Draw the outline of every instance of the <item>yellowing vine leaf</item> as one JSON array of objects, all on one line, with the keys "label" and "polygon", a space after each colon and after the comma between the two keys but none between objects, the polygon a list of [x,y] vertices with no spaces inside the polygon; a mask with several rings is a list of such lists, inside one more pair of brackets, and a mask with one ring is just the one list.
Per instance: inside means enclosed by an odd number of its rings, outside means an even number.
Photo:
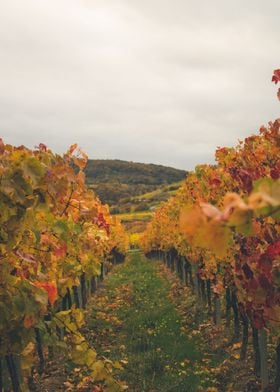
[{"label": "yellowing vine leaf", "polygon": [[213,252],[218,258],[224,258],[227,254],[227,249],[232,243],[232,233],[228,227],[215,220],[216,214],[214,219],[208,219],[199,206],[195,206],[192,208],[185,209],[181,212],[180,219],[180,228],[188,242],[193,246],[207,249]]}]

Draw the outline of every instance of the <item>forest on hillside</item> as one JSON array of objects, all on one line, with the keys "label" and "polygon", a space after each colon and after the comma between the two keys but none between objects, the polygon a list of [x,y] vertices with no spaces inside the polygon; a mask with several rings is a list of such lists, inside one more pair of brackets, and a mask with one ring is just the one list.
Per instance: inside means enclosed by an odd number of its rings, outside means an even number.
[{"label": "forest on hillside", "polygon": [[184,179],[188,175],[186,171],[160,165],[140,163],[118,160],[89,160],[85,171],[87,182],[104,204],[114,205],[118,203],[122,200],[126,203],[133,197],[144,194],[148,192],[152,192],[160,186],[178,182]]}]

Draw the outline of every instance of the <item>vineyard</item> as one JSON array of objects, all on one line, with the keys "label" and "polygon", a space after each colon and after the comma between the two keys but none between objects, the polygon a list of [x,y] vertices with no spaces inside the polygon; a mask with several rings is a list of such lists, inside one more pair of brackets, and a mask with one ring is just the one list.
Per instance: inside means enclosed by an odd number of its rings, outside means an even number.
[{"label": "vineyard", "polygon": [[[189,174],[183,186],[176,195],[158,209],[142,240],[142,245],[146,253],[151,256],[159,254],[168,266],[180,276],[184,283],[193,287],[197,296],[197,313],[204,306],[212,313],[215,324],[220,325],[224,316],[226,329],[233,327],[233,339],[238,340],[242,331],[242,344],[240,350],[240,360],[245,360],[249,339],[249,328],[253,332],[251,341],[254,351],[254,369],[256,375],[260,376],[262,390],[266,390],[271,379],[268,364],[268,348],[275,350],[273,367],[275,374],[274,390],[280,390],[280,226],[280,121],[279,119],[260,129],[259,134],[248,137],[235,148],[218,148],[216,152],[216,165],[198,165],[195,171]],[[273,80],[276,84],[280,79],[280,70],[274,72]]]},{"label": "vineyard", "polygon": [[[63,155],[56,155],[42,143],[34,151],[23,146],[15,147],[0,141],[0,269],[0,391],[45,391],[40,383],[52,363],[62,362],[70,370],[59,390],[103,392],[134,391],[209,391],[280,391],[280,118],[233,147],[216,149],[216,165],[200,165],[188,174],[182,186],[152,214],[152,219],[138,241],[141,251],[129,251],[129,237],[120,222],[98,198],[86,184],[84,171],[88,157],[75,144]],[[212,338],[236,349],[233,359],[252,375],[250,382],[238,387],[238,374],[228,379],[222,365],[233,366],[227,357],[220,358],[210,350]],[[275,70],[272,81],[277,84],[280,80],[280,70]],[[204,339],[196,337],[204,330]]]},{"label": "vineyard", "polygon": [[110,265],[122,260],[127,248],[127,237],[121,225],[108,212],[108,208],[102,204],[86,186],[83,171],[87,158],[75,145],[71,146],[68,152],[62,156],[55,155],[41,143],[34,152],[22,147],[7,146],[1,141],[0,149],[1,157],[1,231],[0,324],[1,347],[0,390],[22,391],[32,389],[33,373],[36,368],[39,373],[43,373],[46,358],[52,358],[60,351],[64,350],[71,361],[81,368],[81,374],[85,371],[96,379],[106,380],[107,390],[121,390],[121,386],[112,377],[112,363],[98,358],[95,349],[89,346],[80,331],[82,327],[87,300]]}]

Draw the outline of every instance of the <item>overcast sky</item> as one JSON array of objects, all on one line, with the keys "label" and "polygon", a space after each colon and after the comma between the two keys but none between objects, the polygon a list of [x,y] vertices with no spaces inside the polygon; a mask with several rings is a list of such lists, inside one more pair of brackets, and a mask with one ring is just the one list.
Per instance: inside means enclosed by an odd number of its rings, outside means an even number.
[{"label": "overcast sky", "polygon": [[235,145],[237,141],[258,130],[261,125],[280,116],[280,104],[276,97],[276,87],[270,82],[273,70],[280,67],[280,0],[275,0],[203,0],[0,0],[0,133],[7,143],[32,147],[42,142],[60,154],[76,141],[93,158],[116,158],[141,162],[158,163],[191,170],[198,163],[212,163],[215,147]]}]

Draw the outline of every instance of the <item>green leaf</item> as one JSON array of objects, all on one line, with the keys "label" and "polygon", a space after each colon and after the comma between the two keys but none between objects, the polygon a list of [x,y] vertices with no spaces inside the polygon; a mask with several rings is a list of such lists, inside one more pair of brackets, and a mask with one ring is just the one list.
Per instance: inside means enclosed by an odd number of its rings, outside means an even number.
[{"label": "green leaf", "polygon": [[22,297],[15,296],[14,299],[14,303],[17,311],[21,313],[24,313],[26,308],[25,303],[25,299]]},{"label": "green leaf", "polygon": [[36,292],[34,296],[35,300],[39,303],[46,306],[48,305],[48,293],[47,295],[46,291],[39,289],[41,290],[37,289],[39,290],[36,290]]},{"label": "green leaf", "polygon": [[40,183],[45,173],[45,169],[40,161],[34,157],[30,157],[23,161],[22,166],[23,172],[25,177],[30,178],[33,184],[36,186]]}]

